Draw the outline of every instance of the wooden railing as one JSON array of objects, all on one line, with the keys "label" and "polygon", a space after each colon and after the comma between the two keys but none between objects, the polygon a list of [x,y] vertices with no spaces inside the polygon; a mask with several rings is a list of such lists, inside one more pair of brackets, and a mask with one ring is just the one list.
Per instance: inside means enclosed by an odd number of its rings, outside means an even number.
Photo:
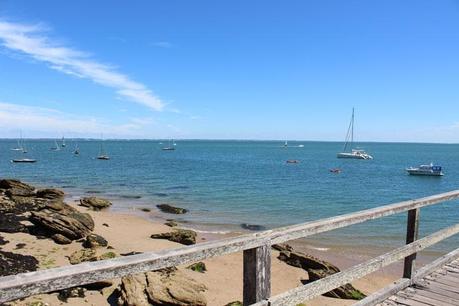
[{"label": "wooden railing", "polygon": [[[313,298],[380,269],[401,259],[405,259],[403,277],[391,290],[405,286],[413,279],[433,267],[428,266],[418,274],[414,273],[415,261],[417,252],[459,232],[459,223],[420,239],[418,237],[419,210],[423,207],[454,199],[459,198],[459,190],[449,192],[415,200],[411,200],[320,220],[236,237],[189,246],[94,262],[87,262],[75,265],[8,276],[0,278],[0,303],[34,295],[87,284],[108,279],[190,263],[226,254],[243,251],[243,305],[295,305],[306,300]],[[408,211],[406,245],[353,267],[327,277],[293,289],[276,296],[271,296],[270,270],[271,266],[271,245],[288,241],[399,213]],[[371,305],[382,299],[388,292],[379,292],[375,297],[362,300],[359,305]],[[459,251],[454,252],[447,256],[459,256]],[[435,264],[446,260],[441,257]]]}]

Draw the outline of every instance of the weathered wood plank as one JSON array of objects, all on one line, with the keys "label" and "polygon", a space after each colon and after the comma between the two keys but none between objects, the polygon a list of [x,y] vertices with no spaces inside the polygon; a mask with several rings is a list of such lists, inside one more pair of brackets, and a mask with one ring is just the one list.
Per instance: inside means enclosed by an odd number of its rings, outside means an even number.
[{"label": "weathered wood plank", "polygon": [[417,252],[438,242],[459,232],[459,224],[457,224],[415,241],[409,244],[365,262],[340,272],[297,288],[288,291],[273,297],[269,299],[270,305],[295,305],[304,301],[320,295],[354,280],[376,271],[383,267],[400,260],[410,254]]},{"label": "weathered wood plank", "polygon": [[433,306],[433,305],[420,302],[405,298],[397,296],[392,296],[394,297],[390,297],[389,299],[403,305],[410,306]]},{"label": "weathered wood plank", "polygon": [[243,305],[250,305],[269,298],[271,294],[271,245],[266,245],[252,249],[245,250],[243,254]]},{"label": "weathered wood plank", "polygon": [[[419,217],[420,210],[418,207],[417,209],[409,210],[408,213],[407,224],[406,245],[418,239]],[[415,265],[416,253],[414,253],[404,258],[404,265],[403,278],[411,278],[413,274],[415,269]]]},{"label": "weathered wood plank", "polygon": [[376,305],[385,301],[389,297],[406,288],[411,285],[411,280],[403,278],[385,287],[380,290],[353,304],[353,306],[371,306]]},{"label": "weathered wood plank", "polygon": [[426,282],[420,282],[419,284],[427,289],[433,288],[434,290],[440,289],[444,291],[448,291],[457,294],[459,294],[459,293],[456,288],[446,285],[436,282],[428,280],[424,281]]},{"label": "weathered wood plank", "polygon": [[417,289],[421,289],[421,290],[433,293],[439,294],[443,296],[451,298],[459,301],[459,294],[446,290],[437,286],[428,286],[430,287],[425,286],[422,287],[414,287]]},{"label": "weathered wood plank", "polygon": [[458,299],[454,299],[444,295],[437,293],[425,290],[412,288],[410,287],[411,288],[407,288],[403,291],[417,295],[433,298],[436,300],[448,303],[455,305],[459,305],[459,301]]},{"label": "weathered wood plank", "polygon": [[402,297],[419,302],[434,306],[457,306],[455,305],[450,303],[442,300],[435,299],[435,297],[433,296],[424,296],[419,294],[406,292],[405,290],[398,293],[397,292],[397,296]]},{"label": "weathered wood plank", "polygon": [[449,253],[444,255],[416,271],[413,277],[414,282],[415,282],[432,273],[437,270],[441,267],[447,265],[453,261],[455,261],[459,256],[459,248]]},{"label": "weathered wood plank", "polygon": [[0,278],[0,303],[40,293],[58,290],[108,279],[117,278],[127,275],[154,270],[197,261],[222,255],[247,250],[265,245],[280,243],[375,219],[459,198],[459,190],[393,204],[334,217],[247,235],[210,242],[202,243],[197,245],[141,254],[120,258],[96,262],[92,262],[40,271],[4,277]]}]

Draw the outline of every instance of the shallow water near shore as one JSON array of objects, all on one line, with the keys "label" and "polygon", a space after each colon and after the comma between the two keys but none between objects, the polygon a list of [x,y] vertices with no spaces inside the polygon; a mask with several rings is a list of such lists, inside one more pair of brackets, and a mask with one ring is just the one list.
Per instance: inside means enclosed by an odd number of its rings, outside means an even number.
[{"label": "shallow water near shore", "polygon": [[[342,143],[324,142],[289,142],[289,148],[283,148],[283,141],[177,141],[176,151],[162,151],[159,141],[104,141],[104,146],[111,159],[106,161],[96,159],[100,145],[100,141],[67,140],[67,147],[59,151],[49,151],[55,142],[51,140],[26,140],[28,154],[9,150],[17,145],[15,140],[0,140],[0,172],[2,177],[14,177],[37,185],[61,188],[71,195],[92,195],[110,198],[114,201],[113,211],[129,211],[135,208],[145,207],[153,210],[152,218],[167,217],[155,211],[155,204],[166,203],[190,209],[188,214],[177,216],[188,227],[205,232],[226,233],[230,231],[244,232],[240,224],[260,225],[266,229],[304,222],[453,190],[459,187],[459,145],[437,144],[365,143],[359,144],[375,157],[373,161],[336,159],[336,153],[342,149]],[[403,244],[406,224],[406,213],[318,235],[315,239],[315,247],[325,249],[329,246],[356,247],[392,247]],[[458,201],[451,201],[421,210],[421,237],[459,221]],[[407,175],[403,168],[432,162],[443,165],[445,177],[416,177]],[[459,239],[454,237],[432,248],[442,252],[458,247]],[[36,164],[14,164],[9,161],[20,156],[38,159]],[[75,156],[72,152],[76,142],[80,149],[80,156]],[[342,168],[341,174],[329,173],[330,168]],[[286,164],[287,159],[299,159],[299,164]]]}]

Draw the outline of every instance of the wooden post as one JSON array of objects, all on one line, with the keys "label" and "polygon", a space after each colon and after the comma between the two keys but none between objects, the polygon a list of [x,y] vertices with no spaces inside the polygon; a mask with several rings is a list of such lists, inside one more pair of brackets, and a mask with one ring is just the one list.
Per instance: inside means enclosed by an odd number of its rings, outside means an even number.
[{"label": "wooden post", "polygon": [[[411,243],[418,239],[419,216],[420,210],[418,207],[417,209],[413,209],[408,211],[407,225],[406,244]],[[414,274],[415,269],[415,265],[416,253],[412,253],[414,254],[405,257],[404,264],[403,278],[411,278]]]},{"label": "wooden post", "polygon": [[249,305],[269,298],[271,293],[271,249],[270,245],[264,245],[256,248],[245,250],[243,253],[243,305]]}]

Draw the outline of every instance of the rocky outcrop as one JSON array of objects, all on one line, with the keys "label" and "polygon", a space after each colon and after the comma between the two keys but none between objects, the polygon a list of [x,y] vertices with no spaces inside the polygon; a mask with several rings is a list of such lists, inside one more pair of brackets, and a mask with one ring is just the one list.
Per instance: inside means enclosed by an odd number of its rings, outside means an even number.
[{"label": "rocky outcrop", "polygon": [[107,240],[101,236],[96,234],[91,234],[87,236],[83,244],[83,245],[85,248],[89,248],[106,247],[108,244]]},{"label": "rocky outcrop", "polygon": [[164,223],[166,225],[170,227],[177,227],[178,225],[178,223],[174,221],[168,221]]},{"label": "rocky outcrop", "polygon": [[[330,263],[300,252],[296,252],[291,246],[284,244],[282,245],[273,245],[273,248],[281,252],[280,253],[278,258],[281,260],[292,266],[301,268],[307,271],[309,278],[308,280],[303,280],[302,283],[309,283],[336,273],[340,272],[339,268]],[[359,300],[365,297],[365,295],[350,284],[345,285],[324,294],[326,296],[335,298]]]},{"label": "rocky outcrop", "polygon": [[63,200],[64,198],[64,192],[60,190],[51,188],[47,188],[45,189],[41,189],[36,192],[37,197],[53,200]]},{"label": "rocky outcrop", "polygon": [[62,209],[58,210],[48,209],[43,209],[37,212],[31,212],[31,215],[29,219],[34,225],[44,228],[51,235],[56,234],[60,234],[72,240],[74,240],[85,237],[94,229],[94,222],[92,218],[89,214],[80,212],[66,204],[62,204]]},{"label": "rocky outcrop", "polygon": [[96,256],[96,251],[92,249],[83,249],[76,251],[69,256],[69,261],[72,265],[87,261],[97,261],[98,259],[97,254]]},{"label": "rocky outcrop", "polygon": [[108,207],[112,205],[112,204],[109,200],[97,197],[85,197],[80,199],[80,205],[97,211]]},{"label": "rocky outcrop", "polygon": [[35,257],[28,255],[17,254],[12,252],[0,251],[0,276],[13,275],[26,272],[35,271],[38,269],[39,262]]},{"label": "rocky outcrop", "polygon": [[155,305],[182,306],[186,305],[193,306],[206,306],[207,302],[203,293],[207,289],[204,285],[199,283],[195,280],[187,276],[182,272],[176,269],[167,269],[159,271],[151,272],[123,277],[121,281],[120,290],[120,296],[118,300],[118,305],[123,306],[128,306],[133,305],[140,306]]},{"label": "rocky outcrop", "polygon": [[151,238],[156,239],[166,239],[170,241],[177,242],[186,245],[191,245],[196,243],[196,237],[197,235],[195,231],[189,230],[178,229],[172,232],[171,232],[156,234],[151,235]]},{"label": "rocky outcrop", "polygon": [[160,205],[155,205],[163,212],[173,214],[184,214],[188,212],[188,210],[183,208],[175,207],[168,204],[158,204]]},{"label": "rocky outcrop", "polygon": [[21,181],[13,179],[3,179],[1,180],[0,181],[0,189],[6,189],[5,193],[9,196],[30,196],[34,195],[35,189],[33,186],[23,183]]}]

